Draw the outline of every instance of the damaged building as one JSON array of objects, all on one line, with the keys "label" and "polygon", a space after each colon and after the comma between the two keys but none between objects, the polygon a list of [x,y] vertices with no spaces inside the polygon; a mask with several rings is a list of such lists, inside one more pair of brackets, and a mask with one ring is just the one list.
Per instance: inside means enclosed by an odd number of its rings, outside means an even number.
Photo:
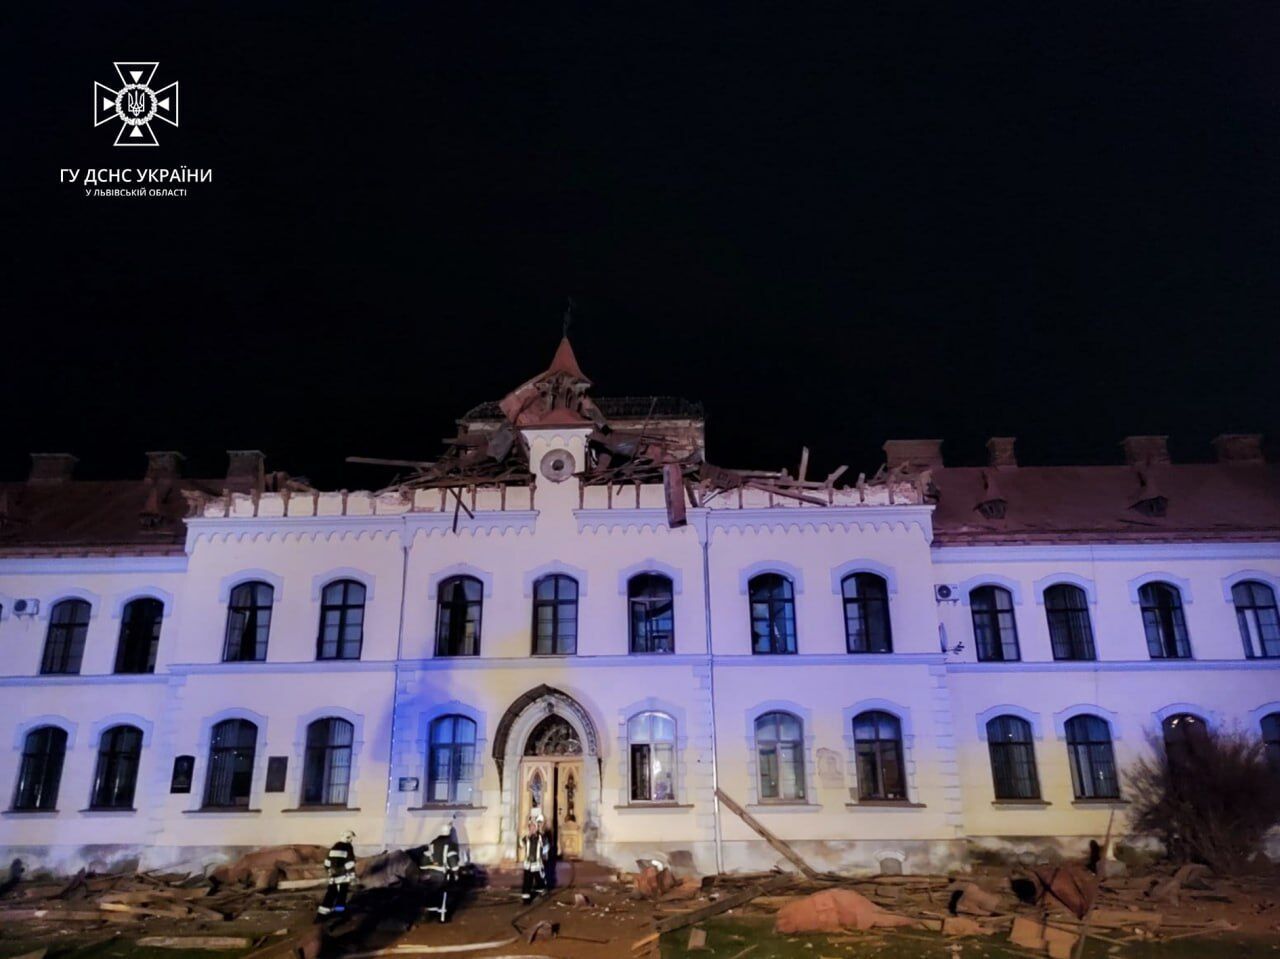
[{"label": "damaged building", "polygon": [[519,826],[537,809],[552,823],[560,855],[620,864],[656,854],[703,872],[768,869],[780,854],[738,814],[743,810],[819,869],[944,872],[976,852],[1078,847],[1080,836],[1125,835],[1126,769],[1154,737],[1173,742],[1235,724],[1280,749],[1280,469],[1264,460],[1259,436],[1220,436],[1212,463],[1171,463],[1164,436],[1128,437],[1117,466],[1021,466],[1011,437],[991,439],[986,467],[946,466],[940,440],[889,440],[879,470],[809,476],[806,454],[794,470],[737,470],[709,459],[700,406],[677,397],[598,398],[565,339],[545,372],[464,416],[438,456],[418,462],[368,459],[373,491],[326,491],[267,469],[261,452],[232,451],[226,477],[187,478],[179,453],[152,452],[140,481],[78,481],[71,455],[36,454],[28,480],[0,485],[0,632],[6,749],[0,752],[0,855],[62,870],[88,865],[209,863],[248,846],[325,842],[350,827],[365,850],[424,844],[448,821],[475,862],[510,860]]}]

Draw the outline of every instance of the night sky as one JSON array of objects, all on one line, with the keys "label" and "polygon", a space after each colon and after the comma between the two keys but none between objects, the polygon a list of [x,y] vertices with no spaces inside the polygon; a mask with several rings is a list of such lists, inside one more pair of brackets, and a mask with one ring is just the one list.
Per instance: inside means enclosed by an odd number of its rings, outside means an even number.
[{"label": "night sky", "polygon": [[[1209,459],[1209,438],[1222,431],[1279,432],[1280,8],[1273,4],[716,4],[459,4],[167,3],[6,4],[0,35],[7,80],[0,188],[4,235],[3,442],[0,477],[24,477],[28,451],[75,451],[82,476],[141,476],[144,449],[182,449],[194,474],[222,475],[226,448],[263,448],[272,467],[334,486],[378,486],[382,473],[341,463],[347,454],[432,458],[456,416],[542,370],[556,347],[566,296],[579,304],[570,336],[598,395],[681,394],[707,404],[710,459],[725,466],[783,467],[809,444],[816,469],[875,470],[887,437],[943,436],[949,463],[981,463],[987,435],[1019,435],[1022,462],[1119,462],[1123,434],[1169,432],[1175,459]],[[115,126],[91,127],[91,83],[115,83],[112,60],[159,60],[156,85],[181,81],[181,128],[157,125],[157,150],[113,149]],[[180,199],[96,199],[57,179],[60,167],[212,167],[215,180]]]}]

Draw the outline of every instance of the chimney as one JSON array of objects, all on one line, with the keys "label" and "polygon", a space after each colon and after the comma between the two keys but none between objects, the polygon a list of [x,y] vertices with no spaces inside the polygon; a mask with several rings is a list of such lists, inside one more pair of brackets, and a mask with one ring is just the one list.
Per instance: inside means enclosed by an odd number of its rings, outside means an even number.
[{"label": "chimney", "polygon": [[1015,450],[1016,437],[991,437],[986,444],[989,455],[989,466],[995,468],[1018,467]]},{"label": "chimney", "polygon": [[1171,460],[1168,452],[1166,435],[1125,436],[1122,444],[1124,449],[1126,464],[1133,466],[1141,466],[1161,464],[1169,464]]},{"label": "chimney", "polygon": [[259,450],[228,450],[229,463],[225,486],[232,491],[244,493],[260,492],[264,488],[265,474],[265,455]]},{"label": "chimney", "polygon": [[152,481],[175,480],[181,475],[181,462],[185,457],[178,451],[150,451],[146,453],[148,464],[144,478]]},{"label": "chimney", "polygon": [[1263,434],[1221,434],[1212,440],[1217,462],[1225,464],[1260,464],[1265,462],[1262,446]]},{"label": "chimney", "polygon": [[28,479],[28,483],[60,483],[71,480],[77,459],[74,455],[67,453],[31,453],[32,465]]},{"label": "chimney", "polygon": [[944,465],[941,451],[942,439],[896,439],[886,441],[882,448],[885,454],[888,468],[893,469],[904,467],[919,469],[939,468]]}]

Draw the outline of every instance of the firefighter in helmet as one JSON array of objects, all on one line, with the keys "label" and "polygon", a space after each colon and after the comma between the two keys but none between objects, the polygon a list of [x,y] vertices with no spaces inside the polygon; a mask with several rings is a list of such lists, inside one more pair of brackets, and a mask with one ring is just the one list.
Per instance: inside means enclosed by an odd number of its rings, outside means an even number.
[{"label": "firefighter in helmet", "polygon": [[318,918],[326,917],[332,914],[345,912],[346,904],[351,885],[355,877],[356,864],[353,843],[355,833],[350,830],[343,832],[339,840],[330,848],[324,862],[328,877],[328,883],[323,901],[318,908]]}]

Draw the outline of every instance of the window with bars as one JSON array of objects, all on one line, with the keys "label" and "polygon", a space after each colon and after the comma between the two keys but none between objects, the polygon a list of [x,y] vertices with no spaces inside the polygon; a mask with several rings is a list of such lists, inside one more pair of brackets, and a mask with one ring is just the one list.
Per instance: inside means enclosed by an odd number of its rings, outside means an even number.
[{"label": "window with bars", "polygon": [[131,725],[118,725],[105,730],[100,738],[90,807],[96,809],[130,809],[133,805],[141,753],[143,735],[141,730]]},{"label": "window with bars", "polygon": [[312,721],[307,728],[301,801],[303,806],[344,806],[348,803],[354,736],[354,725],[348,721],[334,716]]},{"label": "window with bars", "polygon": [[673,585],[671,579],[659,574],[647,573],[632,577],[628,582],[628,594],[630,637],[630,652],[635,653],[674,653]]},{"label": "window with bars", "polygon": [[1078,715],[1066,721],[1064,725],[1075,799],[1117,799],[1120,793],[1112,740],[1109,724],[1097,715]]},{"label": "window with bars", "polygon": [[1269,585],[1256,581],[1246,581],[1233,585],[1232,597],[1246,658],[1265,658],[1280,657],[1280,620],[1275,593]]},{"label": "window with bars", "polygon": [[576,653],[578,605],[578,583],[569,575],[553,574],[541,578],[534,584],[533,615],[533,654],[538,655],[570,655]]},{"label": "window with bars", "polygon": [[133,674],[154,673],[164,607],[162,601],[152,598],[140,598],[127,603],[123,610],[115,667],[116,674]]},{"label": "window with bars", "polygon": [[1280,712],[1268,714],[1261,718],[1260,726],[1268,760],[1273,769],[1280,771]]},{"label": "window with bars", "polygon": [[1012,595],[1009,590],[997,586],[988,585],[975,588],[970,593],[970,605],[978,661],[1020,661],[1020,651]]},{"label": "window with bars", "polygon": [[91,612],[91,605],[84,600],[70,599],[56,603],[51,609],[41,667],[41,674],[79,674]]},{"label": "window with bars", "polygon": [[892,642],[888,601],[888,591],[886,581],[881,577],[872,573],[862,572],[847,576],[841,581],[847,649],[851,653],[892,653]]},{"label": "window with bars", "polygon": [[1069,584],[1055,584],[1044,591],[1044,600],[1054,660],[1095,660],[1096,655],[1086,592],[1079,587]]},{"label": "window with bars", "polygon": [[1011,715],[1001,715],[990,720],[986,727],[996,800],[1039,800],[1040,792],[1035,760],[1032,727],[1025,719]]},{"label": "window with bars", "polygon": [[794,654],[797,650],[795,607],[793,583],[787,577],[776,573],[765,573],[754,577],[748,582],[752,635],[752,650],[754,654]]},{"label": "window with bars", "polygon": [[14,811],[55,811],[67,743],[67,734],[63,729],[53,726],[42,726],[27,733],[24,739],[12,806]]},{"label": "window with bars", "polygon": [[229,598],[223,658],[223,662],[265,661],[273,606],[274,591],[272,586],[264,582],[246,582],[233,588]]},{"label": "window with bars", "polygon": [[887,712],[878,710],[859,713],[852,721],[857,767],[859,800],[903,800],[907,799],[901,728],[898,718]]},{"label": "window with bars", "polygon": [[211,732],[209,763],[205,787],[204,806],[211,808],[228,808],[247,807],[250,799],[258,729],[254,723],[241,719],[229,719],[216,724]]},{"label": "window with bars", "polygon": [[436,656],[476,656],[479,652],[483,597],[483,585],[480,580],[469,576],[455,576],[442,581],[437,590]]},{"label": "window with bars", "polygon": [[763,714],[755,722],[755,734],[759,772],[760,797],[762,801],[803,801],[806,796],[804,758],[803,723],[798,717],[788,712],[776,711]]},{"label": "window with bars", "polygon": [[669,715],[659,712],[643,712],[632,717],[627,725],[630,760],[630,797],[632,802],[674,802],[676,797],[675,782],[675,722]]},{"label": "window with bars", "polygon": [[1138,592],[1149,655],[1154,659],[1174,659],[1191,658],[1191,653],[1180,593],[1177,588],[1167,583],[1155,582],[1143,585]]},{"label": "window with bars", "polygon": [[475,770],[476,724],[472,719],[459,715],[446,715],[433,720],[430,726],[426,802],[469,805],[473,802]]},{"label": "window with bars", "polygon": [[317,660],[357,660],[361,657],[365,612],[366,589],[364,585],[354,580],[345,579],[332,582],[325,586],[323,590],[317,651]]}]

